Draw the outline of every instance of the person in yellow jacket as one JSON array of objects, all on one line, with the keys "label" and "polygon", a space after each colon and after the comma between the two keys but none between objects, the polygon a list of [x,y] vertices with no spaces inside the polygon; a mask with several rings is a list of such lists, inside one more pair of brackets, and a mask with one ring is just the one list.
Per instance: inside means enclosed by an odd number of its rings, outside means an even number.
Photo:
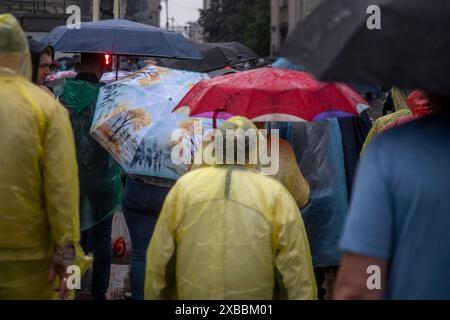
[{"label": "person in yellow jacket", "polygon": [[[68,265],[76,264],[83,271],[89,262],[85,258],[78,243],[80,238],[78,205],[79,199],[77,170],[74,141],[67,112],[59,103],[38,87],[31,83],[31,63],[27,41],[25,35],[16,19],[11,14],[1,14],[0,20],[0,135],[2,140],[0,144],[0,299],[52,299],[58,297],[55,289],[59,289],[59,298],[68,297],[70,289],[63,279],[72,275],[66,273]],[[70,284],[77,285],[75,277]]]},{"label": "person in yellow jacket", "polygon": [[[308,203],[310,194],[310,188],[309,184],[303,175],[298,165],[294,151],[289,142],[278,137],[279,148],[278,146],[279,161],[278,170],[272,177],[279,181],[286,187],[293,197],[300,209],[304,208]],[[267,140],[267,148],[269,156],[272,149],[271,144],[272,138],[269,136]],[[265,122],[257,122],[255,125],[260,129],[265,129]]]},{"label": "person in yellow jacket", "polygon": [[[303,175],[298,165],[295,154],[289,142],[280,138],[279,141],[280,167],[278,173],[273,176],[272,177],[278,180],[286,187],[293,197],[300,209],[304,208],[307,204],[309,200],[310,190],[309,184]],[[270,142],[269,144],[269,151],[270,149]]]},{"label": "person in yellow jacket", "polygon": [[[145,293],[145,299],[317,299],[317,292],[307,234],[298,208],[293,198],[284,186],[275,179],[262,175],[250,164],[247,157],[247,162],[241,165],[235,164],[216,164],[191,171],[180,178],[168,194],[158,220],[147,254]],[[250,120],[240,117],[235,117],[221,124],[220,131],[225,134],[226,129],[258,130]],[[250,152],[253,148],[246,140],[246,147]],[[226,136],[223,143],[224,147],[230,137]],[[233,137],[237,142],[240,138]]]}]

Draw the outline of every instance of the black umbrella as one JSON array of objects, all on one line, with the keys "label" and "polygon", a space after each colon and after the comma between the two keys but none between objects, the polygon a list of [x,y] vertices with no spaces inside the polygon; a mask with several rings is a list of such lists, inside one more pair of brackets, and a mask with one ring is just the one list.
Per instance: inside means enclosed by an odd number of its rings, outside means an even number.
[{"label": "black umbrella", "polygon": [[[352,81],[363,83],[385,85],[393,85],[405,88],[419,88],[429,92],[449,96],[450,89],[450,0],[330,0],[325,2],[315,11],[293,33],[280,53],[296,63],[303,65],[321,80],[330,81]],[[373,13],[367,13],[370,5],[376,5],[381,9],[380,14],[381,29],[369,29],[367,22]]]},{"label": "black umbrella", "polygon": [[180,34],[172,32],[159,28],[131,21],[119,19],[112,19],[99,21],[81,23],[80,29],[70,29],[65,26],[59,26],[55,28],[45,37],[45,41],[52,45],[56,51],[84,53],[82,52],[131,56],[129,55],[160,57],[168,57],[188,59],[202,59],[203,57],[197,49],[184,37]]},{"label": "black umbrella", "polygon": [[[169,57],[185,59],[202,59],[203,57],[199,51],[184,37],[180,34],[161,29],[156,27],[121,19],[112,19],[99,21],[81,23],[80,29],[70,29],[66,26],[59,26],[53,29],[43,40],[53,46],[56,51],[84,53],[102,53],[114,55],[165,57]],[[120,58],[118,57],[116,61],[116,77],[118,71]]]},{"label": "black umbrella", "polygon": [[192,44],[201,52],[205,59],[201,60],[189,60],[167,59],[163,60],[162,65],[166,67],[182,70],[185,70],[197,72],[208,72],[230,66],[249,61],[258,59],[258,56],[250,49],[238,42],[230,42],[228,43],[196,43]]},{"label": "black umbrella", "polygon": [[242,43],[234,41],[235,42],[228,42],[216,43],[212,44],[219,47],[223,49],[224,51],[225,52],[230,51],[237,55],[237,58],[231,57],[232,59],[232,65],[233,65],[245,62],[259,59],[259,56],[253,51]]}]

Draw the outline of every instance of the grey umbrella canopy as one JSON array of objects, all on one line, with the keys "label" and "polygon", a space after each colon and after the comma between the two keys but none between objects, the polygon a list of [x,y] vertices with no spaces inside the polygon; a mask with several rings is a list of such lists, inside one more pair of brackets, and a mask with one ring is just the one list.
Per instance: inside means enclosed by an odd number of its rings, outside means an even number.
[{"label": "grey umbrella canopy", "polygon": [[234,65],[245,62],[259,59],[259,56],[252,50],[243,44],[239,42],[233,41],[235,42],[229,42],[213,43],[210,45],[214,45],[220,48],[226,52],[228,52],[226,51],[233,52],[233,54],[237,56],[232,58],[232,65]]},{"label": "grey umbrella canopy", "polygon": [[118,19],[81,23],[81,29],[70,29],[65,26],[59,26],[55,28],[45,37],[45,41],[52,45],[56,51],[85,53],[108,53],[114,55],[128,55],[162,57],[167,57],[183,59],[202,59],[203,57],[199,51],[185,38],[182,35],[155,27],[126,20]]},{"label": "grey umbrella canopy", "polygon": [[[322,80],[329,81],[353,81],[361,83],[384,85],[393,85],[405,88],[420,89],[433,93],[449,96],[450,92],[450,14],[450,0],[441,0],[331,0],[323,3],[293,33],[280,53],[295,63],[305,66],[306,70],[312,73]],[[368,7],[376,4],[380,9],[381,29],[369,29],[367,23],[373,12],[367,13]]]},{"label": "grey umbrella canopy", "polygon": [[205,58],[201,60],[189,60],[165,59],[162,63],[163,66],[176,69],[198,72],[208,72],[230,66],[249,61],[259,59],[258,55],[244,45],[238,42],[228,42],[224,43],[192,43],[201,53]]}]

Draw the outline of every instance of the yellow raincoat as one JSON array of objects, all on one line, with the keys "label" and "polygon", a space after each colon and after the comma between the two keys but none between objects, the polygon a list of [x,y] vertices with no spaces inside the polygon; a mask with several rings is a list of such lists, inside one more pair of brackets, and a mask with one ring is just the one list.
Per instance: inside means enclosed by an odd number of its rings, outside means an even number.
[{"label": "yellow raincoat", "polygon": [[361,151],[361,155],[364,154],[364,153],[372,139],[382,132],[385,127],[394,122],[398,119],[402,117],[408,116],[412,114],[410,110],[402,109],[399,110],[393,113],[391,113],[379,118],[373,123],[372,127],[367,136],[364,143],[363,147]]},{"label": "yellow raincoat", "polygon": [[[167,197],[157,223],[147,254],[147,267],[145,289],[145,299],[316,299],[317,291],[308,239],[299,210],[294,200],[285,187],[275,179],[262,175],[248,164],[244,165],[216,165],[191,171],[179,179]],[[250,121],[242,118],[233,118],[229,121],[248,126],[253,126]]]},{"label": "yellow raincoat", "polygon": [[407,107],[406,99],[408,95],[406,91],[402,89],[397,87],[393,87],[391,90],[391,93],[394,105],[395,111],[405,110],[409,110],[408,105]]},{"label": "yellow raincoat", "polygon": [[[308,202],[310,193],[310,188],[308,183],[301,172],[297,162],[295,154],[290,144],[286,141],[280,138],[279,141],[279,171],[274,175],[272,177],[281,182],[286,187],[293,197],[300,209],[305,207]],[[270,139],[269,139],[268,147],[270,151]]]},{"label": "yellow raincoat", "polygon": [[392,99],[394,104],[395,112],[386,115],[377,119],[374,123],[366,138],[360,154],[363,155],[369,144],[372,139],[376,136],[383,131],[384,128],[398,119],[398,118],[411,115],[412,114],[408,107],[406,102],[407,94],[404,90],[396,87],[393,87],[391,90]]},{"label": "yellow raincoat", "polygon": [[77,170],[74,141],[67,112],[60,104],[41,89],[31,83],[31,63],[26,38],[16,19],[10,14],[0,15],[0,134],[1,138],[0,149],[0,299],[50,299],[55,297],[53,290],[56,284],[46,283],[55,248],[71,242],[75,245],[76,258],[75,262],[84,270],[88,264],[78,243],[80,235],[79,228],[79,199]]}]

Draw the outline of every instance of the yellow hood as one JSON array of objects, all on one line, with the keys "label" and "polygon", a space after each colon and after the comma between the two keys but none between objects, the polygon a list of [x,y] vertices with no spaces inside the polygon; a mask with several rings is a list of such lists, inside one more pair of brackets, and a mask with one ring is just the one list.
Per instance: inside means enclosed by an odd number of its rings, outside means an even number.
[{"label": "yellow hood", "polygon": [[[266,138],[259,134],[258,128],[254,124],[253,122],[246,118],[241,116],[234,116],[223,123],[216,129],[222,134],[223,140],[223,159],[219,159],[216,153],[215,157],[216,165],[220,165],[217,163],[229,164],[229,160],[235,164],[250,168],[259,169],[258,158],[255,159],[257,163],[252,163],[249,159],[252,152],[256,151],[256,158],[259,150],[255,150],[252,147],[260,148],[261,140]],[[235,150],[234,151],[234,159],[227,159],[228,155],[227,150],[227,142],[225,142],[233,137]],[[246,138],[246,134],[249,130],[254,130],[257,138],[255,146],[249,145],[249,139]],[[236,154],[245,154],[245,164],[239,164]],[[237,142],[243,138],[245,141],[245,150],[243,150],[243,146]],[[234,132],[232,137],[227,137],[227,130],[231,130]],[[202,149],[202,153],[208,145],[213,142],[206,142]],[[200,166],[194,166],[193,168],[208,166],[204,163]]]},{"label": "yellow hood", "polygon": [[31,60],[26,36],[16,18],[10,14],[0,14],[0,73],[7,74],[16,74],[25,78],[31,81]]}]

